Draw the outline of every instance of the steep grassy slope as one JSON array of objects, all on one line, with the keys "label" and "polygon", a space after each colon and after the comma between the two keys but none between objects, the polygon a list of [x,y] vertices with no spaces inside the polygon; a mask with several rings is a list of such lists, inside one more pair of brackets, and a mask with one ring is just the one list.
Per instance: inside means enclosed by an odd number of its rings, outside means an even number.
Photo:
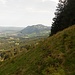
[{"label": "steep grassy slope", "polygon": [[24,52],[16,57],[8,61],[8,60],[2,63],[1,62],[0,69],[0,75],[75,75],[75,26],[71,26],[73,27],[69,27],[69,28],[64,30],[64,31],[57,33],[57,34],[42,41],[34,48],[30,50],[30,51],[25,54],[24,53]]}]

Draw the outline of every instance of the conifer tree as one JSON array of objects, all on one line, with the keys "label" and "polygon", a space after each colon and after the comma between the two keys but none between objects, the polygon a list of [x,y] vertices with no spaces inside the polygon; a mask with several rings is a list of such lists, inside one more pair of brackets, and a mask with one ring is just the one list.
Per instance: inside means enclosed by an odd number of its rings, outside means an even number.
[{"label": "conifer tree", "polygon": [[75,0],[59,0],[58,6],[55,13],[55,17],[53,19],[53,23],[51,29],[51,35],[55,34],[60,31],[70,26],[75,24]]}]

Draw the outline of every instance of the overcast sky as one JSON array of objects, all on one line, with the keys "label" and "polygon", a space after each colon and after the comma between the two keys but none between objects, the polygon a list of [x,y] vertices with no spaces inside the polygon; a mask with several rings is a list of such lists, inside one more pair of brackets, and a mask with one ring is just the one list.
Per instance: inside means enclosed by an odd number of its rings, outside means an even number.
[{"label": "overcast sky", "polygon": [[0,0],[0,26],[14,26],[25,27],[29,25],[42,24],[49,26],[50,26],[52,22],[52,18],[54,17],[54,13],[56,8],[56,6],[58,2],[58,0]]}]

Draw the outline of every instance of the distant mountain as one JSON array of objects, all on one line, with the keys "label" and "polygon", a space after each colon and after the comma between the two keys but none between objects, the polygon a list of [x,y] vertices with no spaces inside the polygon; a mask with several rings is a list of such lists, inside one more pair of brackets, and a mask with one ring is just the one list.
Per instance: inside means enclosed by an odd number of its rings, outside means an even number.
[{"label": "distant mountain", "polygon": [[23,29],[25,28],[23,27],[0,27],[0,37],[3,37],[15,35],[17,36],[17,33]]},{"label": "distant mountain", "polygon": [[22,35],[30,37],[39,36],[43,36],[50,33],[50,27],[42,25],[43,24],[38,24],[36,25],[28,26],[22,30],[20,31],[20,35]]},{"label": "distant mountain", "polygon": [[15,31],[20,31],[25,27],[0,27],[0,32],[7,32],[10,31],[8,32]]}]

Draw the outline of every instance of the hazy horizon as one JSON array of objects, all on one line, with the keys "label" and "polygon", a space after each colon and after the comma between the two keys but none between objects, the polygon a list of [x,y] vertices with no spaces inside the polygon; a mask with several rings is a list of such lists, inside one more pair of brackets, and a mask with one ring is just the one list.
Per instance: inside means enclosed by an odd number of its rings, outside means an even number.
[{"label": "hazy horizon", "polygon": [[0,0],[0,26],[5,27],[24,27],[38,24],[42,24],[48,26],[50,26],[52,22],[52,18],[54,17],[54,14],[58,0],[15,0],[17,1],[13,0]]},{"label": "hazy horizon", "polygon": [[[15,25],[9,26],[11,25],[7,26],[0,26],[1,27],[5,27],[9,28],[12,27],[10,28],[19,27],[24,28],[28,26],[40,25],[46,26],[48,25],[40,24],[33,24],[35,25],[31,25],[23,26],[13,26]],[[50,26],[51,25],[47,26],[50,27]]]}]

